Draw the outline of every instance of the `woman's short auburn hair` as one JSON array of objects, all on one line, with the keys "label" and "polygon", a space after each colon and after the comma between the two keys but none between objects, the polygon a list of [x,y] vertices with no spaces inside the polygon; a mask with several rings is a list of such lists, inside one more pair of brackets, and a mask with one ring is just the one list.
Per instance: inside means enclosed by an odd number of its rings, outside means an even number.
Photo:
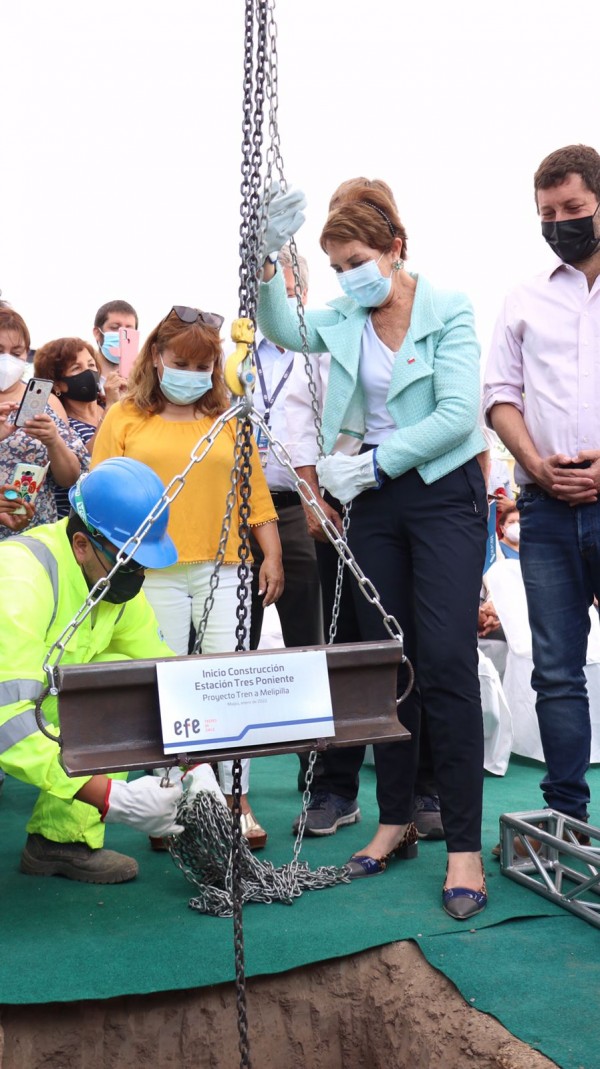
[{"label": "woman's short auburn hair", "polygon": [[20,333],[23,338],[25,347],[29,351],[31,343],[30,334],[24,319],[15,311],[11,308],[7,306],[5,307],[0,307],[0,330],[5,331],[14,331]]},{"label": "woman's short auburn hair", "polygon": [[230,396],[223,377],[223,352],[218,330],[199,321],[193,324],[182,322],[173,310],[151,332],[140,350],[129,377],[127,392],[124,399],[132,404],[141,411],[153,414],[163,411],[168,401],[160,389],[160,382],[154,360],[168,348],[181,358],[213,360],[212,388],[195,403],[195,412],[215,417],[226,410],[230,402]]},{"label": "woman's short auburn hair", "polygon": [[36,376],[54,381],[62,380],[67,369],[80,352],[85,349],[93,358],[97,369],[99,371],[95,349],[87,342],[77,337],[68,337],[54,340],[47,343],[37,349],[34,358],[34,372]]},{"label": "woman's short auburn hair", "polygon": [[327,242],[331,240],[344,242],[356,240],[382,252],[389,251],[395,238],[400,237],[402,241],[402,258],[407,259],[407,233],[401,221],[396,203],[390,187],[383,180],[360,177],[343,182],[336,190],[329,201],[329,214],[320,237],[321,248],[325,251]]}]

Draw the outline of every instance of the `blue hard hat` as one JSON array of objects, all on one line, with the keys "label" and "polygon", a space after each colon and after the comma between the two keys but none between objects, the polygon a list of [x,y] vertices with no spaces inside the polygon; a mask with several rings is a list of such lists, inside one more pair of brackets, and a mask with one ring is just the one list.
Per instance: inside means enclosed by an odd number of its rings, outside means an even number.
[{"label": "blue hard hat", "polygon": [[[163,495],[165,488],[159,476],[147,465],[131,458],[118,456],[105,460],[90,472],[81,476],[69,491],[69,500],[73,509],[92,533],[99,533],[121,549],[137,530]],[[143,567],[159,569],[167,567],[177,562],[177,550],[167,531],[169,511],[168,506],[151,526],[134,555],[133,560]]]}]

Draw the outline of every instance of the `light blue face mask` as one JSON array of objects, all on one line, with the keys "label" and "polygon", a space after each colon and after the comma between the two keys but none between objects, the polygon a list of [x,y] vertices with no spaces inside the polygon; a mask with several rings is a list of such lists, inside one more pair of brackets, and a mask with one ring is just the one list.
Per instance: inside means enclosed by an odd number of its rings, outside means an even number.
[{"label": "light blue face mask", "polygon": [[212,372],[204,371],[188,371],[166,367],[161,356],[161,361],[163,369],[163,374],[159,384],[162,392],[167,399],[173,403],[179,405],[193,404],[208,392],[212,387]]},{"label": "light blue face mask", "polygon": [[382,257],[383,252],[378,260],[370,260],[359,266],[344,272],[339,272],[337,276],[342,289],[347,296],[355,300],[361,307],[368,308],[378,307],[386,300],[390,293],[392,284],[392,277],[383,276],[378,268],[378,264]]},{"label": "light blue face mask", "polygon": [[[101,351],[104,357],[112,364],[118,364],[120,360],[120,344],[119,333],[118,332],[101,332],[103,335],[103,343],[101,347]],[[116,349],[116,354],[109,350]]]}]

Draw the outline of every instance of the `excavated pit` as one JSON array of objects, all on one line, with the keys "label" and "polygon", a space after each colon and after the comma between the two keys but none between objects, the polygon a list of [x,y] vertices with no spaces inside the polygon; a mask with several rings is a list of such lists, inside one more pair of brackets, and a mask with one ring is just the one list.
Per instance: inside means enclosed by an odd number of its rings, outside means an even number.
[{"label": "excavated pit", "polygon": [[[467,1004],[451,982],[427,963],[416,945],[401,941],[355,955],[247,981],[251,1063],[254,1069],[449,1069],[548,1069],[556,1064],[515,1038],[494,1018]],[[207,1069],[236,1069],[240,1065],[234,984],[78,1003],[0,1007],[0,1069]],[[83,961],[82,970],[94,969],[93,962]],[[185,948],[173,948],[173,953],[186,953]]]}]

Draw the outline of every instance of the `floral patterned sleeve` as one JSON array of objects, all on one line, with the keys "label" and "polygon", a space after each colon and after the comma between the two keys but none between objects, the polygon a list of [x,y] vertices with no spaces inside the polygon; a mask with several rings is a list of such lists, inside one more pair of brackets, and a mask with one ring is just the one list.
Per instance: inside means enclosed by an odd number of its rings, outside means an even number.
[{"label": "floral patterned sleeve", "polygon": [[[15,469],[18,464],[27,464],[45,467],[49,461],[46,447],[36,439],[32,438],[22,429],[18,428],[7,438],[0,443],[0,485],[12,483]],[[56,522],[58,517],[55,496],[57,486],[49,471],[36,499],[34,518],[29,526],[19,533],[41,524]],[[83,472],[88,470],[90,458],[85,444],[73,430],[61,420],[50,406],[46,406],[45,413],[51,416],[57,426],[58,432],[63,441],[78,457]],[[0,523],[0,540],[10,537],[14,532]]]}]

